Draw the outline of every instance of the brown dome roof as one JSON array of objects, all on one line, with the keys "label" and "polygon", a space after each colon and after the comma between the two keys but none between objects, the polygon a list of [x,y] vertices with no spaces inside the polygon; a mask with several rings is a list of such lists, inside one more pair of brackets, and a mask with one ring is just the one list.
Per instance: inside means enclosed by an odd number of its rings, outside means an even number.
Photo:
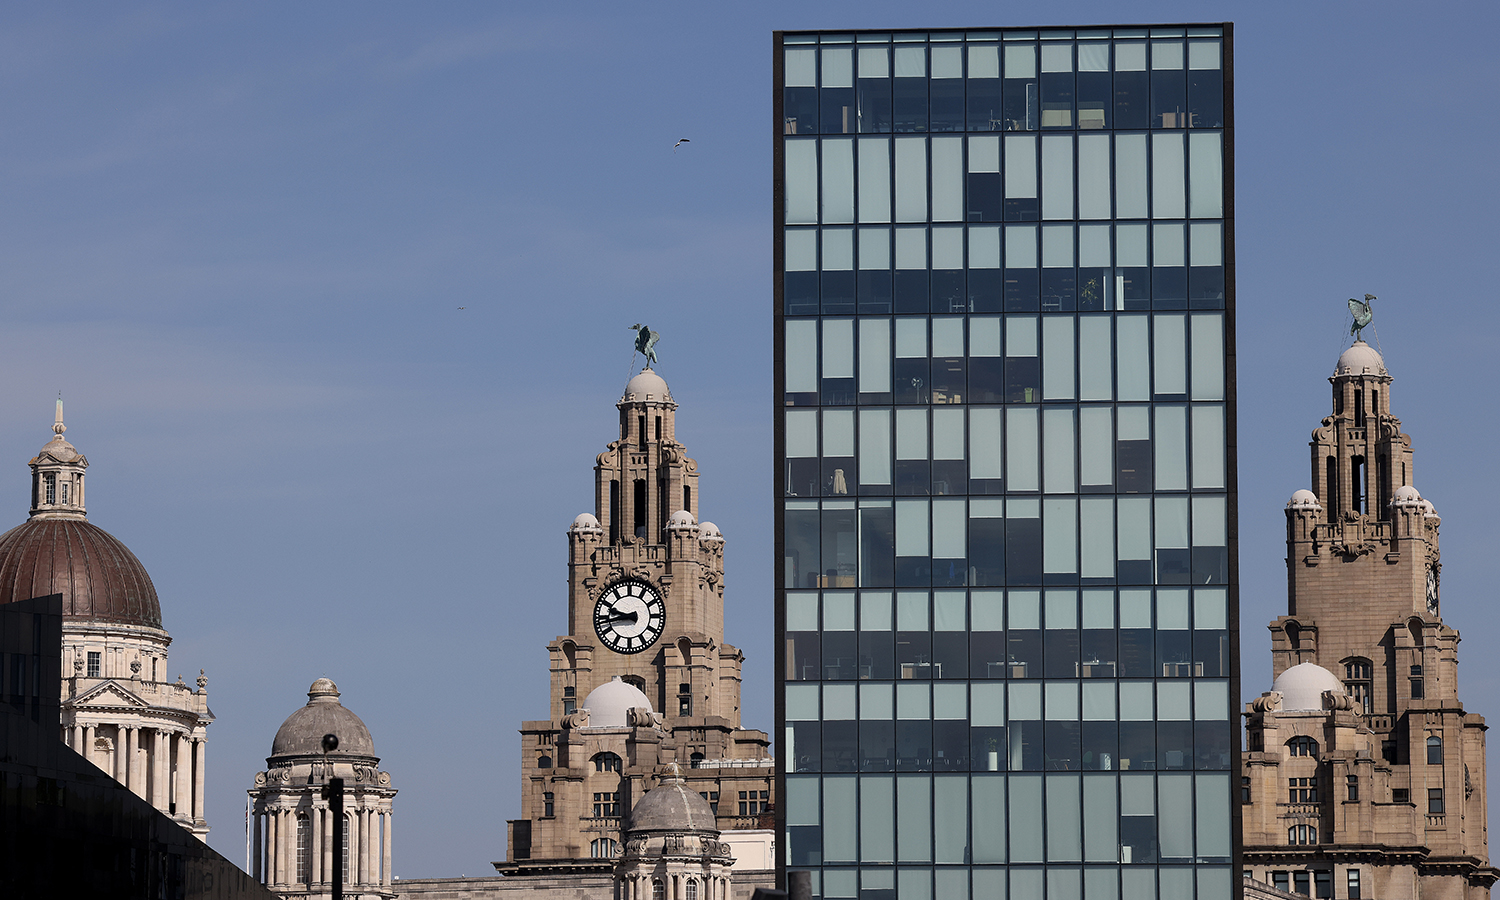
[{"label": "brown dome roof", "polygon": [[34,518],[0,536],[0,604],[58,593],[63,594],[63,613],[67,618],[162,628],[160,606],[155,588],[143,565],[123,543],[102,529],[82,519]]}]

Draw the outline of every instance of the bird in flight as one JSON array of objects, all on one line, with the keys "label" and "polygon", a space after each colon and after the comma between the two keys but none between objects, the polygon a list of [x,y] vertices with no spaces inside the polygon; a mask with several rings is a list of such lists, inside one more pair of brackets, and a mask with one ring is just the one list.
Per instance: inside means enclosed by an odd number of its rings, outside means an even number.
[{"label": "bird in flight", "polygon": [[682,138],[675,143],[672,148],[674,153],[678,146],[688,142],[689,144],[690,140],[686,138]]},{"label": "bird in flight", "polygon": [[456,308],[459,310],[465,310],[466,308],[465,306],[461,306]]}]

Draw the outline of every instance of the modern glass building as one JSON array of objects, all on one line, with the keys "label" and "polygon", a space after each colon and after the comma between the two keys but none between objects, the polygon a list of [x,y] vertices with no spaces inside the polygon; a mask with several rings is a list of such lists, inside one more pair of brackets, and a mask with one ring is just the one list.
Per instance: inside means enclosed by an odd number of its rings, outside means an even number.
[{"label": "modern glass building", "polygon": [[812,870],[814,894],[826,898],[1077,900],[1221,900],[1236,894],[1238,828],[1231,63],[1230,25],[937,32],[777,33],[774,40],[775,254],[778,703],[784,866]]}]

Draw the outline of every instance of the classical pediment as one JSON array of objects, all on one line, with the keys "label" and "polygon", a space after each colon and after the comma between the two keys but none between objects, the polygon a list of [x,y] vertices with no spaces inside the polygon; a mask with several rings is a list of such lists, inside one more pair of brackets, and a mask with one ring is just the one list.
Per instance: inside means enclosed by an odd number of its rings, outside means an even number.
[{"label": "classical pediment", "polygon": [[147,710],[151,705],[136,694],[114,681],[105,681],[75,698],[68,704],[76,708],[101,707],[118,707],[123,706]]}]

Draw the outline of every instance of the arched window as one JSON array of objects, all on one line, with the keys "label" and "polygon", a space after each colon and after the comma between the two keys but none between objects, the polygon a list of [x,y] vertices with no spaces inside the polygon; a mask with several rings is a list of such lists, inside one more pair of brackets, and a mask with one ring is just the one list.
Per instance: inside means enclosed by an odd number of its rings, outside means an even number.
[{"label": "arched window", "polygon": [[627,675],[620,678],[623,682],[632,686],[644,692],[646,687],[644,678],[636,675]]},{"label": "arched window", "polygon": [[1442,765],[1443,761],[1443,742],[1441,737],[1437,735],[1432,735],[1427,738],[1426,743],[1426,760],[1428,765]]},{"label": "arched window", "polygon": [[690,755],[690,767],[695,769],[700,767],[705,758],[704,753],[695,751]]},{"label": "arched window", "polygon": [[543,753],[538,759],[537,767],[543,769],[548,769],[553,767],[553,760],[551,756]]},{"label": "arched window", "polygon": [[1317,826],[1309,825],[1294,825],[1289,828],[1289,844],[1296,845],[1317,844]]},{"label": "arched window", "polygon": [[311,874],[311,830],[309,818],[306,814],[299,813],[296,818],[296,830],[297,852],[296,862],[297,870],[297,884],[308,884],[312,883]]},{"label": "arched window", "polygon": [[618,773],[622,771],[622,760],[618,755],[612,752],[602,752],[593,756],[592,761],[597,772],[611,772]]},{"label": "arched window", "polygon": [[1290,756],[1297,756],[1316,757],[1318,753],[1318,744],[1314,738],[1307,736],[1299,736],[1291,739],[1286,744]]},{"label": "arched window", "polygon": [[651,900],[665,900],[665,886],[664,881],[657,879],[652,881],[651,896]]},{"label": "arched window", "polygon": [[615,857],[618,847],[618,842],[609,838],[600,838],[592,841],[590,846],[591,852],[591,857],[597,859],[609,859]]},{"label": "arched window", "polygon": [[1346,689],[1354,704],[1356,709],[1368,716],[1372,711],[1372,682],[1373,666],[1370,660],[1363,658],[1351,658],[1344,662],[1345,675],[1344,680]]},{"label": "arched window", "polygon": [[686,882],[684,900],[698,900],[698,885],[696,880],[691,879]]}]

